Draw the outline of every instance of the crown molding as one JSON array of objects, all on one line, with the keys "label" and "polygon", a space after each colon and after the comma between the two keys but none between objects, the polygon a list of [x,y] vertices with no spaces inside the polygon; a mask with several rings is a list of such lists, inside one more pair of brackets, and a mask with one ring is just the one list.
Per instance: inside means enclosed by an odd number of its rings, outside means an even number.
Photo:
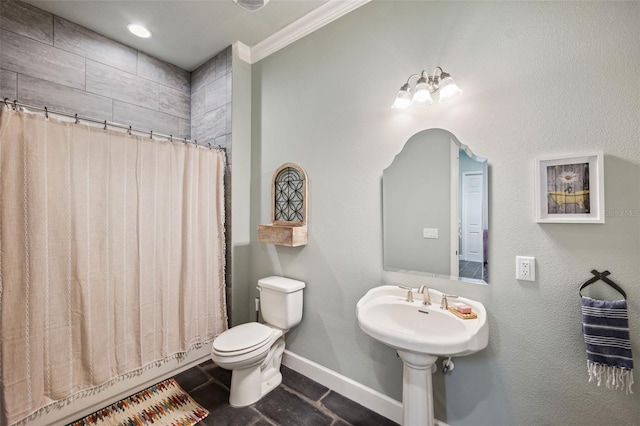
[{"label": "crown molding", "polygon": [[251,48],[243,43],[239,41],[236,41],[232,46],[233,49],[236,49],[239,59],[250,64],[252,64]]},{"label": "crown molding", "polygon": [[269,37],[250,48],[248,54],[241,55],[241,59],[251,64],[255,63],[263,59],[294,42],[328,24],[354,10],[370,2],[372,0],[328,0],[326,3]]}]

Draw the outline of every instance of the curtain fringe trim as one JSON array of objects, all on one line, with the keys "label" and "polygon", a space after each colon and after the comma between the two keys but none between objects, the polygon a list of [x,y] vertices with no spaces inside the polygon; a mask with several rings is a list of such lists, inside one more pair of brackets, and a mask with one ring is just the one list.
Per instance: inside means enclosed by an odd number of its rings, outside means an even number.
[{"label": "curtain fringe trim", "polygon": [[26,417],[10,425],[11,426],[23,426],[28,422],[33,420],[43,414],[48,413],[53,410],[62,408],[77,400],[100,393],[102,391],[120,381],[133,378],[139,376],[150,369],[159,367],[165,363],[176,359],[181,360],[185,358],[188,354],[194,350],[199,349],[212,342],[215,338],[211,338],[201,342],[197,342],[184,351],[180,351],[160,360],[154,361],[139,368],[115,377],[104,383],[75,393],[66,398],[51,403],[40,408]]},{"label": "curtain fringe trim", "polygon": [[607,389],[618,390],[625,390],[626,395],[634,393],[631,388],[634,382],[632,370],[617,367],[603,364],[600,364],[587,360],[587,368],[589,375],[589,382],[596,381],[598,386],[604,383],[604,384]]},{"label": "curtain fringe trim", "polygon": [[221,174],[223,183],[221,187],[222,195],[222,200],[224,200],[224,205],[221,211],[221,225],[223,242],[222,247],[221,259],[219,259],[219,264],[221,265],[222,273],[222,282],[225,284],[220,287],[220,299],[222,303],[223,321],[225,325],[224,330],[228,330],[229,326],[229,315],[227,303],[227,287],[228,283],[226,282],[227,264],[226,259],[227,261],[226,226],[226,209],[227,205],[226,198],[226,192],[230,182],[228,182],[227,177],[228,160],[226,150],[221,153],[223,157]]}]

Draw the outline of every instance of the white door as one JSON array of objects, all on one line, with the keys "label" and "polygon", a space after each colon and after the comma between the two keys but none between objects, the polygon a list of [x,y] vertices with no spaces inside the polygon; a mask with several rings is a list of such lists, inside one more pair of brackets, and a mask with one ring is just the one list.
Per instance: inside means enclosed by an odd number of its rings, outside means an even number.
[{"label": "white door", "polygon": [[471,172],[463,174],[462,219],[462,251],[462,259],[468,261],[483,262],[483,236],[482,221],[483,202],[482,198],[483,194],[483,177],[481,172]]}]

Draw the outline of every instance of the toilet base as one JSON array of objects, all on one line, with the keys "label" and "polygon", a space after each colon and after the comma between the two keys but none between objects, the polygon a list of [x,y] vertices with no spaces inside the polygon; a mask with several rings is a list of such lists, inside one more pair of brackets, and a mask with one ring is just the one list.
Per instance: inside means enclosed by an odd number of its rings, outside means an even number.
[{"label": "toilet base", "polygon": [[242,407],[256,403],[265,395],[281,384],[282,380],[282,376],[280,369],[283,354],[285,347],[284,337],[280,337],[273,345],[264,361],[262,363],[243,369],[234,369],[232,373],[229,402],[232,407]]}]

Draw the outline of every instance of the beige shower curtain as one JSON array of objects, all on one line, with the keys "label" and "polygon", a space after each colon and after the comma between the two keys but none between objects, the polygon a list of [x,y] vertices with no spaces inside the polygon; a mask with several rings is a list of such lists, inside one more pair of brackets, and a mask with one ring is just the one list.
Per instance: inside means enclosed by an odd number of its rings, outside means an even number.
[{"label": "beige shower curtain", "polygon": [[3,410],[0,424],[16,424],[48,407],[64,404],[76,398],[185,353],[212,340],[227,327],[224,285],[224,198],[223,189],[224,153],[190,144],[157,140],[2,108],[0,123],[0,383]]}]

